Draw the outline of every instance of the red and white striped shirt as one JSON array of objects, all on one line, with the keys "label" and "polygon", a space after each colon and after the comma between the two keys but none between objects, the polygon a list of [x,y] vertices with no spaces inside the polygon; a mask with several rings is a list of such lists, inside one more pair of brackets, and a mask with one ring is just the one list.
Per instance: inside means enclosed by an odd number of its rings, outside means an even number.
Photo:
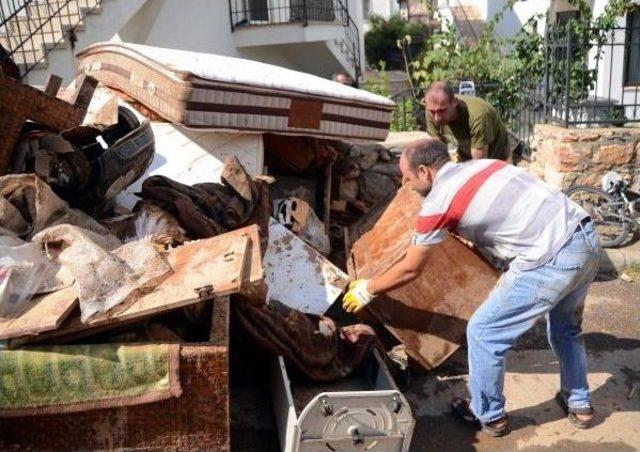
[{"label": "red and white striped shirt", "polygon": [[530,173],[501,161],[485,159],[456,164],[448,162],[438,171],[431,191],[424,200],[412,240],[415,245],[433,245],[443,241],[446,231],[453,231],[499,258],[511,260],[511,264],[522,270],[532,269],[549,261],[567,241],[582,219],[588,216],[587,212],[568,198],[559,190],[537,179]]}]

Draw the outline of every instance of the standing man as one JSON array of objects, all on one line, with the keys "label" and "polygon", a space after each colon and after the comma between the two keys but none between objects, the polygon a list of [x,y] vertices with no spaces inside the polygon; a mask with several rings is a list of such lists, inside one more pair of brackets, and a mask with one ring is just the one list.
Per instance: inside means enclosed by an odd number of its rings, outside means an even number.
[{"label": "standing man", "polygon": [[508,432],[503,391],[506,354],[522,334],[531,328],[540,316],[546,316],[549,341],[560,363],[560,392],[558,398],[572,423],[580,428],[589,428],[593,415],[587,381],[586,355],[581,332],[582,313],[588,288],[598,268],[600,247],[591,222],[586,212],[562,193],[521,169],[498,160],[475,160],[459,164],[451,163],[446,144],[434,138],[408,144],[399,162],[403,178],[411,187],[425,198],[416,225],[411,245],[402,261],[374,279],[353,281],[343,301],[344,310],[357,312],[376,296],[405,284],[420,275],[432,249],[445,239],[447,230],[452,230],[481,247],[486,247],[510,262],[510,266],[489,296],[469,320],[467,332],[471,400],[455,398],[452,403],[453,414],[466,422],[481,423],[484,432],[494,436],[502,436]]},{"label": "standing man", "polygon": [[507,130],[496,111],[489,103],[478,97],[461,95],[455,96],[451,88],[444,82],[435,82],[427,90],[425,94],[426,117],[427,131],[431,136],[437,138],[446,143],[453,141],[457,143],[457,160],[463,162],[468,160],[488,158],[502,160],[508,160],[510,156],[509,142]]}]

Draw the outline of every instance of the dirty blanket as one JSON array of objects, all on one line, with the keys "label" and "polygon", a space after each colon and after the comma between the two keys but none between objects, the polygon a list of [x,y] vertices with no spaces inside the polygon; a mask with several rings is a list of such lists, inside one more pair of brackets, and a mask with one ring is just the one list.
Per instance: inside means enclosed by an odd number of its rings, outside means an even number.
[{"label": "dirty blanket", "polygon": [[37,347],[20,350],[0,350],[0,417],[7,417],[76,412],[94,409],[127,406],[153,402],[179,396],[181,392],[179,373],[180,346],[175,344],[135,345],[101,344],[97,345],[84,345]]},{"label": "dirty blanket", "polygon": [[368,325],[358,324],[339,328],[329,317],[304,314],[275,301],[270,301],[269,305],[257,306],[239,300],[233,305],[241,324],[257,345],[275,354],[282,355],[287,359],[300,371],[311,379],[319,381],[327,381],[347,376],[369,357],[374,349],[378,349],[381,356],[386,356],[383,346],[373,330]]},{"label": "dirty blanket", "polygon": [[163,176],[151,176],[143,182],[141,191],[138,196],[157,205],[177,218],[182,226],[193,239],[206,238],[255,223],[259,226],[262,232],[268,230],[270,207],[268,189],[265,182],[251,177],[236,158],[227,158],[221,177],[223,183],[201,183],[190,186],[179,183]]}]

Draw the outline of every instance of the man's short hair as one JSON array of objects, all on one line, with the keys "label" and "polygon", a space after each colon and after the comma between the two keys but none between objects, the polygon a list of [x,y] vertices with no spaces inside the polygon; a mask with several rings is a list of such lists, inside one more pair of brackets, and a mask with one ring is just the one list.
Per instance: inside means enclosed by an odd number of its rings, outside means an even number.
[{"label": "man's short hair", "polygon": [[332,76],[332,80],[338,82],[340,82],[340,78],[346,78],[351,84],[353,81],[351,77],[347,72],[343,71],[337,71],[339,72],[335,72]]},{"label": "man's short hair", "polygon": [[416,141],[409,143],[403,152],[412,171],[416,171],[420,165],[437,169],[446,163],[450,161],[450,157],[447,145],[438,139],[431,138]]},{"label": "man's short hair", "polygon": [[437,92],[441,92],[445,94],[449,99],[453,99],[455,94],[453,90],[446,82],[442,81],[438,81],[431,84],[427,89],[425,93],[426,98]]}]

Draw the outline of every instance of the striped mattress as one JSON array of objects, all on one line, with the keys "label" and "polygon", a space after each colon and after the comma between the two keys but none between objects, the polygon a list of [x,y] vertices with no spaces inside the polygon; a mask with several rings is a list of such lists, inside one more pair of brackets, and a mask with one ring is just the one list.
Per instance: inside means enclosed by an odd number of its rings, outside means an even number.
[{"label": "striped mattress", "polygon": [[193,128],[217,130],[263,132],[333,138],[348,141],[382,141],[387,136],[394,103],[387,98],[308,74],[254,61],[223,56],[123,43],[102,43],[93,45],[77,54],[79,71],[90,75],[109,87],[123,92],[169,121]]}]

